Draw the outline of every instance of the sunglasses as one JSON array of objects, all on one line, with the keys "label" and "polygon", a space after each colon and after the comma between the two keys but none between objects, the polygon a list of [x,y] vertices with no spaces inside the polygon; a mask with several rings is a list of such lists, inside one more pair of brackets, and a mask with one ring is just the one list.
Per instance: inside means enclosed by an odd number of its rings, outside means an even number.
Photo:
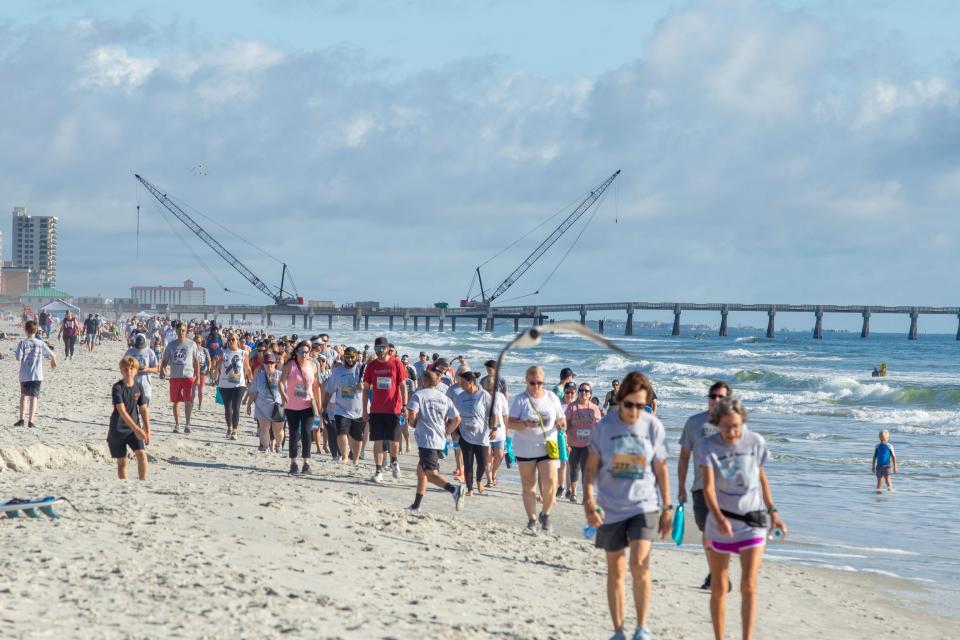
[{"label": "sunglasses", "polygon": [[591,393],[592,391],[592,389],[588,388],[580,388],[578,391],[578,393]]},{"label": "sunglasses", "polygon": [[642,411],[647,408],[648,404],[644,403],[636,403],[628,401],[622,401],[621,404],[624,408],[634,410]]},{"label": "sunglasses", "polygon": [[721,395],[722,394],[712,393],[708,395],[708,399],[714,400],[721,399],[727,397],[725,394]]},{"label": "sunglasses", "polygon": [[535,386],[542,387],[544,383],[541,381],[529,381],[527,382],[528,386]]}]

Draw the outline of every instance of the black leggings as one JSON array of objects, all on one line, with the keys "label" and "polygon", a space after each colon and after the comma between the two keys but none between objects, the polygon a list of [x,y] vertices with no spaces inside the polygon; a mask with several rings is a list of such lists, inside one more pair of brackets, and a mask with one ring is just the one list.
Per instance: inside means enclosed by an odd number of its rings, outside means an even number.
[{"label": "black leggings", "polygon": [[289,459],[295,459],[298,455],[298,449],[302,449],[301,458],[310,459],[312,444],[312,427],[313,409],[310,407],[300,410],[286,408],[285,413],[289,431]]},{"label": "black leggings", "polygon": [[478,484],[486,471],[487,463],[487,450],[485,446],[472,444],[461,437],[459,441],[459,446],[463,454],[465,481],[468,488],[473,488],[474,471],[473,464],[475,459],[477,464],[477,478]]},{"label": "black leggings", "polygon": [[72,357],[74,354],[75,346],[77,342],[77,336],[67,336],[63,336],[65,353],[65,357]]},{"label": "black leggings", "polygon": [[233,430],[238,427],[240,415],[240,404],[245,391],[245,387],[226,388],[220,387],[220,392],[223,402],[226,425]]},{"label": "black leggings", "polygon": [[571,447],[568,464],[568,475],[570,483],[577,482],[581,480],[584,473],[589,455],[589,446],[582,447]]}]

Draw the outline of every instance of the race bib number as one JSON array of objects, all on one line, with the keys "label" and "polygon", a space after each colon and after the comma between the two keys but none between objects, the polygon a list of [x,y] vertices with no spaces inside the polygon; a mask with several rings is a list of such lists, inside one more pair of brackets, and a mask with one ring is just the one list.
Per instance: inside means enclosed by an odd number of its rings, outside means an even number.
[{"label": "race bib number", "polygon": [[585,441],[589,440],[591,436],[591,429],[577,428],[576,431],[576,435],[577,439]]},{"label": "race bib number", "polygon": [[343,386],[345,387],[340,387],[339,392],[341,398],[346,399],[352,399],[356,397],[356,390],[355,386]]},{"label": "race bib number", "polygon": [[644,471],[646,464],[646,458],[643,454],[621,452],[613,455],[611,467],[611,472],[614,477],[628,479],[642,479],[644,476]]},{"label": "race bib number", "polygon": [[392,378],[388,376],[378,376],[376,379],[376,389],[384,391],[389,391],[392,387]]}]

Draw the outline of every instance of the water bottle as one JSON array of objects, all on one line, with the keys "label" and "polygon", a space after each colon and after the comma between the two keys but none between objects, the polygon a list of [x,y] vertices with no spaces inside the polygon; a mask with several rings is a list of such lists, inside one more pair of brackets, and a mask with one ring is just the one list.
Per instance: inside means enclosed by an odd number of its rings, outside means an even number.
[{"label": "water bottle", "polygon": [[778,541],[782,539],[784,535],[783,529],[777,527],[772,530],[768,536],[768,540],[774,542]]},{"label": "water bottle", "polygon": [[318,431],[320,427],[320,422],[321,418],[318,416],[314,417],[314,418],[312,430],[314,431]]},{"label": "water bottle", "polygon": [[[584,526],[582,530],[583,535],[584,539],[589,540],[593,539],[597,532],[597,528],[592,526],[588,521]],[[599,514],[603,514],[603,509],[599,506],[596,511]]]}]

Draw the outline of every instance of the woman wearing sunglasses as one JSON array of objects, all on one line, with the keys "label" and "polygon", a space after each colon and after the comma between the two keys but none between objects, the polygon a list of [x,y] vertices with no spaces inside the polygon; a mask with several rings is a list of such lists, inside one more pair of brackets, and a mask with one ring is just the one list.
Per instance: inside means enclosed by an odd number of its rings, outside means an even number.
[{"label": "woman wearing sunglasses", "polygon": [[247,383],[252,377],[246,351],[240,345],[239,337],[234,332],[226,337],[226,345],[220,354],[214,359],[213,368],[217,375],[217,383],[223,402],[226,427],[226,437],[232,440],[237,440],[236,432],[239,422],[241,401],[245,392]]},{"label": "woman wearing sunglasses", "polygon": [[567,427],[568,445],[570,445],[568,490],[566,494],[567,499],[574,503],[578,500],[577,489],[581,476],[584,472],[589,455],[589,441],[593,431],[602,418],[599,407],[592,402],[592,386],[587,383],[581,383],[576,391],[576,401],[567,405],[565,412]]},{"label": "woman wearing sunglasses", "polygon": [[197,347],[197,356],[199,367],[197,374],[193,391],[193,401],[198,411],[202,408],[203,396],[203,392],[209,374],[212,359],[208,350],[204,345],[203,335],[197,334],[194,340]]},{"label": "woman wearing sunglasses", "polygon": [[[555,394],[544,390],[544,372],[539,366],[532,366],[526,370],[526,389],[514,397],[509,414],[509,427],[512,432],[512,442],[521,478],[523,503],[528,519],[527,530],[535,531],[538,521],[543,531],[551,532],[549,513],[554,503],[557,483],[557,465],[559,457],[557,429],[566,425],[560,399]],[[536,516],[536,497],[535,486],[539,477],[542,512]]]},{"label": "woman wearing sunglasses", "polygon": [[611,410],[594,428],[589,441],[589,456],[584,475],[584,508],[588,523],[597,528],[596,545],[607,553],[607,600],[614,628],[613,640],[625,640],[625,609],[626,547],[630,546],[630,567],[638,627],[633,636],[634,640],[652,640],[647,623],[652,582],[649,562],[652,543],[658,532],[663,539],[671,532],[673,507],[669,502],[670,490],[664,427],[657,418],[645,410],[654,395],[651,383],[642,373],[632,372],[620,383],[616,396],[616,411]]},{"label": "woman wearing sunglasses", "polygon": [[[312,473],[308,462],[311,456],[313,416],[319,415],[320,395],[317,366],[309,357],[311,349],[310,344],[304,339],[296,344],[293,357],[283,366],[280,382],[280,389],[285,409],[286,418],[289,429],[289,455],[291,462],[289,473],[292,475]],[[296,460],[298,447],[303,464],[302,469],[297,468]]]}]

